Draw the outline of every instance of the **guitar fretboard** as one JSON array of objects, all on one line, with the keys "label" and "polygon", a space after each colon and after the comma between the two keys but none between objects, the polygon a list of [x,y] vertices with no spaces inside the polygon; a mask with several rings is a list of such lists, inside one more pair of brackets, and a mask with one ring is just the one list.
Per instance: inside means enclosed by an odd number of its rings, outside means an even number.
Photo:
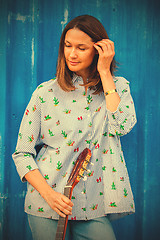
[{"label": "guitar fretboard", "polygon": [[60,216],[58,222],[56,236],[56,240],[62,240],[63,238],[64,229],[65,229],[66,218],[64,218]]},{"label": "guitar fretboard", "polygon": [[[64,240],[65,238],[66,229],[68,220],[68,216],[67,216],[64,218],[60,216],[59,217],[57,228],[56,236],[55,240]],[[64,189],[64,195],[70,199],[71,199],[71,196],[72,186],[66,186]]]},{"label": "guitar fretboard", "polygon": [[[86,167],[90,160],[91,156],[91,150],[87,148],[85,148],[79,155],[75,163],[71,173],[68,179],[66,187],[64,189],[64,195],[70,199],[71,200],[72,193],[73,189],[83,176],[84,171],[86,170]],[[55,240],[65,240],[65,237],[67,225],[68,220],[68,216],[67,214],[66,218],[59,217],[59,221],[58,222],[56,236]]]}]

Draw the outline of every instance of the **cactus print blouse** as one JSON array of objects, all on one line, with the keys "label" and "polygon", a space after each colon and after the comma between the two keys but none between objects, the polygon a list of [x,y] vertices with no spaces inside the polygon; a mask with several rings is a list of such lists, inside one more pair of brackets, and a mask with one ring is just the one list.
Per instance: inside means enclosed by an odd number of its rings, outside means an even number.
[{"label": "cactus print blouse", "polygon": [[[129,82],[122,77],[114,77],[117,91],[121,99],[119,106],[115,112],[111,112],[107,109],[104,94],[93,95],[93,90],[88,89],[86,94],[83,86],[79,85],[84,83],[81,77],[74,75],[73,82],[76,88],[75,91],[67,92],[63,91],[59,86],[56,79],[52,79],[39,85],[34,92],[30,101],[25,111],[20,127],[16,149],[13,158],[22,181],[25,181],[25,174],[35,169],[39,169],[47,182],[54,190],[63,193],[63,189],[72,170],[75,161],[80,153],[86,147],[90,149],[92,153],[91,161],[95,165],[88,165],[90,172],[87,173],[88,177],[86,181],[81,180],[76,186],[73,191],[72,198],[74,205],[72,211],[72,216],[69,216],[69,220],[85,220],[108,215],[112,220],[134,212],[135,210],[133,196],[130,184],[127,170],[120,141],[120,137],[130,132],[136,122],[136,115],[133,100],[130,94]],[[58,219],[58,214],[53,210],[50,207],[36,190],[28,183],[27,193],[25,200],[25,213],[47,218]]]}]

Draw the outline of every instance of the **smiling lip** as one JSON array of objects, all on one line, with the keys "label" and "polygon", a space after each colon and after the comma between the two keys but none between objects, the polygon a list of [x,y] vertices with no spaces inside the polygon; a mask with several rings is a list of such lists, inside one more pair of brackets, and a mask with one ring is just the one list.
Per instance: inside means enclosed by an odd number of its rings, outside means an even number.
[{"label": "smiling lip", "polygon": [[69,61],[69,63],[73,66],[77,65],[78,64],[80,63],[78,62]]}]

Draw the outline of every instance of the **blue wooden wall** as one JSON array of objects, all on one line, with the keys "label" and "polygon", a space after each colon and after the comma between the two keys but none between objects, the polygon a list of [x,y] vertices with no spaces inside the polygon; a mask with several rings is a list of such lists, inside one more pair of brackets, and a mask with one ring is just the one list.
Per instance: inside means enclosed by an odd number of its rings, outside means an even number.
[{"label": "blue wooden wall", "polygon": [[55,76],[55,72],[59,41],[63,29],[66,23],[76,16],[83,14],[90,14],[98,18],[104,25],[111,39],[115,42],[116,56],[116,60],[120,63],[117,75],[123,76],[129,80],[131,84],[131,88],[136,107],[138,122],[136,126],[130,134],[122,138],[122,142],[128,169],[136,203],[136,214],[124,218],[113,223],[113,226],[117,235],[117,240],[143,240],[158,239],[160,232],[159,221],[160,212],[159,208],[160,202],[160,143],[159,139],[160,127],[159,123],[160,115],[160,95],[159,91],[160,85],[160,5],[158,0],[57,0],[0,0],[0,239],[8,240],[14,240],[31,239],[31,234],[29,230],[26,216],[23,212],[24,197],[26,189],[26,184],[21,183],[12,160],[11,155],[15,148],[19,126],[24,110],[31,96],[31,94],[38,84]]}]

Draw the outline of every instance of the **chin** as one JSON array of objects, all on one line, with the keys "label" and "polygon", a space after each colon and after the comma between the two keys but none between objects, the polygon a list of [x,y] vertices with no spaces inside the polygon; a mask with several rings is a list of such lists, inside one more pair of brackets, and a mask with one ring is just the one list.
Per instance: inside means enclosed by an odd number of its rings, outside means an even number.
[{"label": "chin", "polygon": [[73,72],[77,72],[82,70],[78,67],[74,66],[68,66],[69,70]]}]

